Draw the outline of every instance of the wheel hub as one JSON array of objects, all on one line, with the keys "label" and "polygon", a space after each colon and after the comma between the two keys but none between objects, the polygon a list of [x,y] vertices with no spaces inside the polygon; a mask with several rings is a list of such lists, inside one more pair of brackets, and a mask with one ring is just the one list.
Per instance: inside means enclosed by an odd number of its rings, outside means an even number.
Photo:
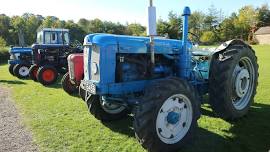
[{"label": "wheel hub", "polygon": [[173,125],[177,124],[177,123],[180,119],[180,113],[179,113],[172,111],[173,112],[169,112],[167,118],[167,122]]},{"label": "wheel hub", "polygon": [[165,101],[160,109],[156,119],[156,130],[159,137],[164,143],[168,144],[172,144],[176,143],[184,137],[188,131],[192,121],[192,108],[190,100],[184,95],[182,94],[177,94],[172,96]]},{"label": "wheel hub", "polygon": [[237,96],[241,98],[246,94],[249,88],[250,76],[248,70],[244,69],[240,69],[242,70],[237,74],[235,84],[235,91]]},{"label": "wheel hub", "polygon": [[22,76],[27,76],[29,73],[29,71],[28,67],[22,66],[19,70],[19,74]]}]

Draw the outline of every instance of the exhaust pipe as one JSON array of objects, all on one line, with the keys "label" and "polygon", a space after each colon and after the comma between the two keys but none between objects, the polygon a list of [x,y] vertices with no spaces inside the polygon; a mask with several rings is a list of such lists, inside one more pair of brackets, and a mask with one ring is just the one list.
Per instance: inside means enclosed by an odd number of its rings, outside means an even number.
[{"label": "exhaust pipe", "polygon": [[149,0],[150,4],[150,6],[148,8],[148,28],[147,32],[150,37],[150,48],[151,64],[152,68],[151,73],[153,73],[153,69],[155,65],[155,59],[154,38],[157,34],[156,16],[156,7],[153,6],[153,0]]}]

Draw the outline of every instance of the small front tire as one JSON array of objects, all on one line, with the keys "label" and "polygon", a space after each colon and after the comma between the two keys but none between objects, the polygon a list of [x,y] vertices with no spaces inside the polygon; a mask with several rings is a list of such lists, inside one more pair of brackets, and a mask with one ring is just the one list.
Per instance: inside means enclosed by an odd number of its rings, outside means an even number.
[{"label": "small front tire", "polygon": [[15,75],[13,71],[15,65],[14,64],[10,64],[9,67],[9,72],[12,76],[16,76]]},{"label": "small front tire", "polygon": [[56,69],[52,66],[42,66],[44,67],[40,67],[37,73],[37,79],[41,84],[45,86],[53,84],[57,81],[58,73]]},{"label": "small front tire", "polygon": [[34,81],[37,82],[37,74],[39,67],[36,65],[32,65],[29,70],[29,78]]},{"label": "small front tire", "polygon": [[97,119],[102,121],[103,122],[108,122],[112,121],[119,120],[127,116],[128,112],[127,108],[121,105],[118,105],[110,103],[106,103],[99,97],[101,96],[95,95],[91,95],[87,102],[87,105],[90,113],[97,118]]},{"label": "small front tire", "polygon": [[14,66],[13,71],[14,75],[20,79],[24,79],[28,78],[29,72],[29,66],[24,64],[18,64]]},{"label": "small front tire", "polygon": [[76,84],[72,84],[70,80],[69,73],[66,73],[63,77],[61,81],[62,85],[64,91],[70,95],[72,95],[76,93],[78,93],[78,86]]}]

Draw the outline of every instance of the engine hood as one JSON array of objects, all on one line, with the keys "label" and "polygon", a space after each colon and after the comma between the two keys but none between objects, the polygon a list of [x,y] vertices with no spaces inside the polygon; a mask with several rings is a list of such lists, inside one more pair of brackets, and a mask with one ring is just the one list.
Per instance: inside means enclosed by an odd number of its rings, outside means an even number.
[{"label": "engine hood", "polygon": [[10,49],[10,53],[31,53],[32,52],[32,48],[28,47],[13,47]]},{"label": "engine hood", "polygon": [[[84,41],[84,45],[90,45],[95,44],[101,46],[118,45],[118,53],[147,53],[150,45],[150,39],[149,37],[145,37],[129,36],[123,35],[103,34],[100,33],[96,34],[90,34],[85,37]],[[160,54],[177,54],[182,48],[182,41],[180,40],[167,39],[158,37],[156,37],[154,41],[155,41],[155,53]],[[192,47],[192,45],[189,41],[188,45],[188,49]]]}]

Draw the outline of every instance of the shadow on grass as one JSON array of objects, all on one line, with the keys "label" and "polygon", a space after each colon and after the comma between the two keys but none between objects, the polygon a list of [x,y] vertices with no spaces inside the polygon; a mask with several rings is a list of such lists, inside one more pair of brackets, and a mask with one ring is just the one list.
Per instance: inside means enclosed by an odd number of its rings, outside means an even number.
[{"label": "shadow on grass", "polygon": [[135,137],[133,129],[133,118],[132,116],[128,116],[127,118],[117,121],[113,122],[103,122],[104,125],[112,130],[112,131],[127,135],[130,137],[134,137],[135,139]]},{"label": "shadow on grass", "polygon": [[27,84],[25,82],[17,80],[0,80],[0,83],[13,84]]},{"label": "shadow on grass", "polygon": [[[270,148],[270,105],[255,103],[251,108],[247,116],[233,122],[230,122],[232,125],[229,130],[220,130],[226,135],[221,135],[210,131],[204,128],[198,128],[197,132],[196,137],[191,144],[187,145],[181,152],[225,152],[229,151],[234,152],[267,152]],[[133,129],[132,124],[133,119],[130,115],[128,118],[116,122],[106,123],[103,124],[113,131],[121,133],[129,136],[135,138]],[[207,115],[211,117],[217,117],[212,112],[204,109],[203,114]]]}]

